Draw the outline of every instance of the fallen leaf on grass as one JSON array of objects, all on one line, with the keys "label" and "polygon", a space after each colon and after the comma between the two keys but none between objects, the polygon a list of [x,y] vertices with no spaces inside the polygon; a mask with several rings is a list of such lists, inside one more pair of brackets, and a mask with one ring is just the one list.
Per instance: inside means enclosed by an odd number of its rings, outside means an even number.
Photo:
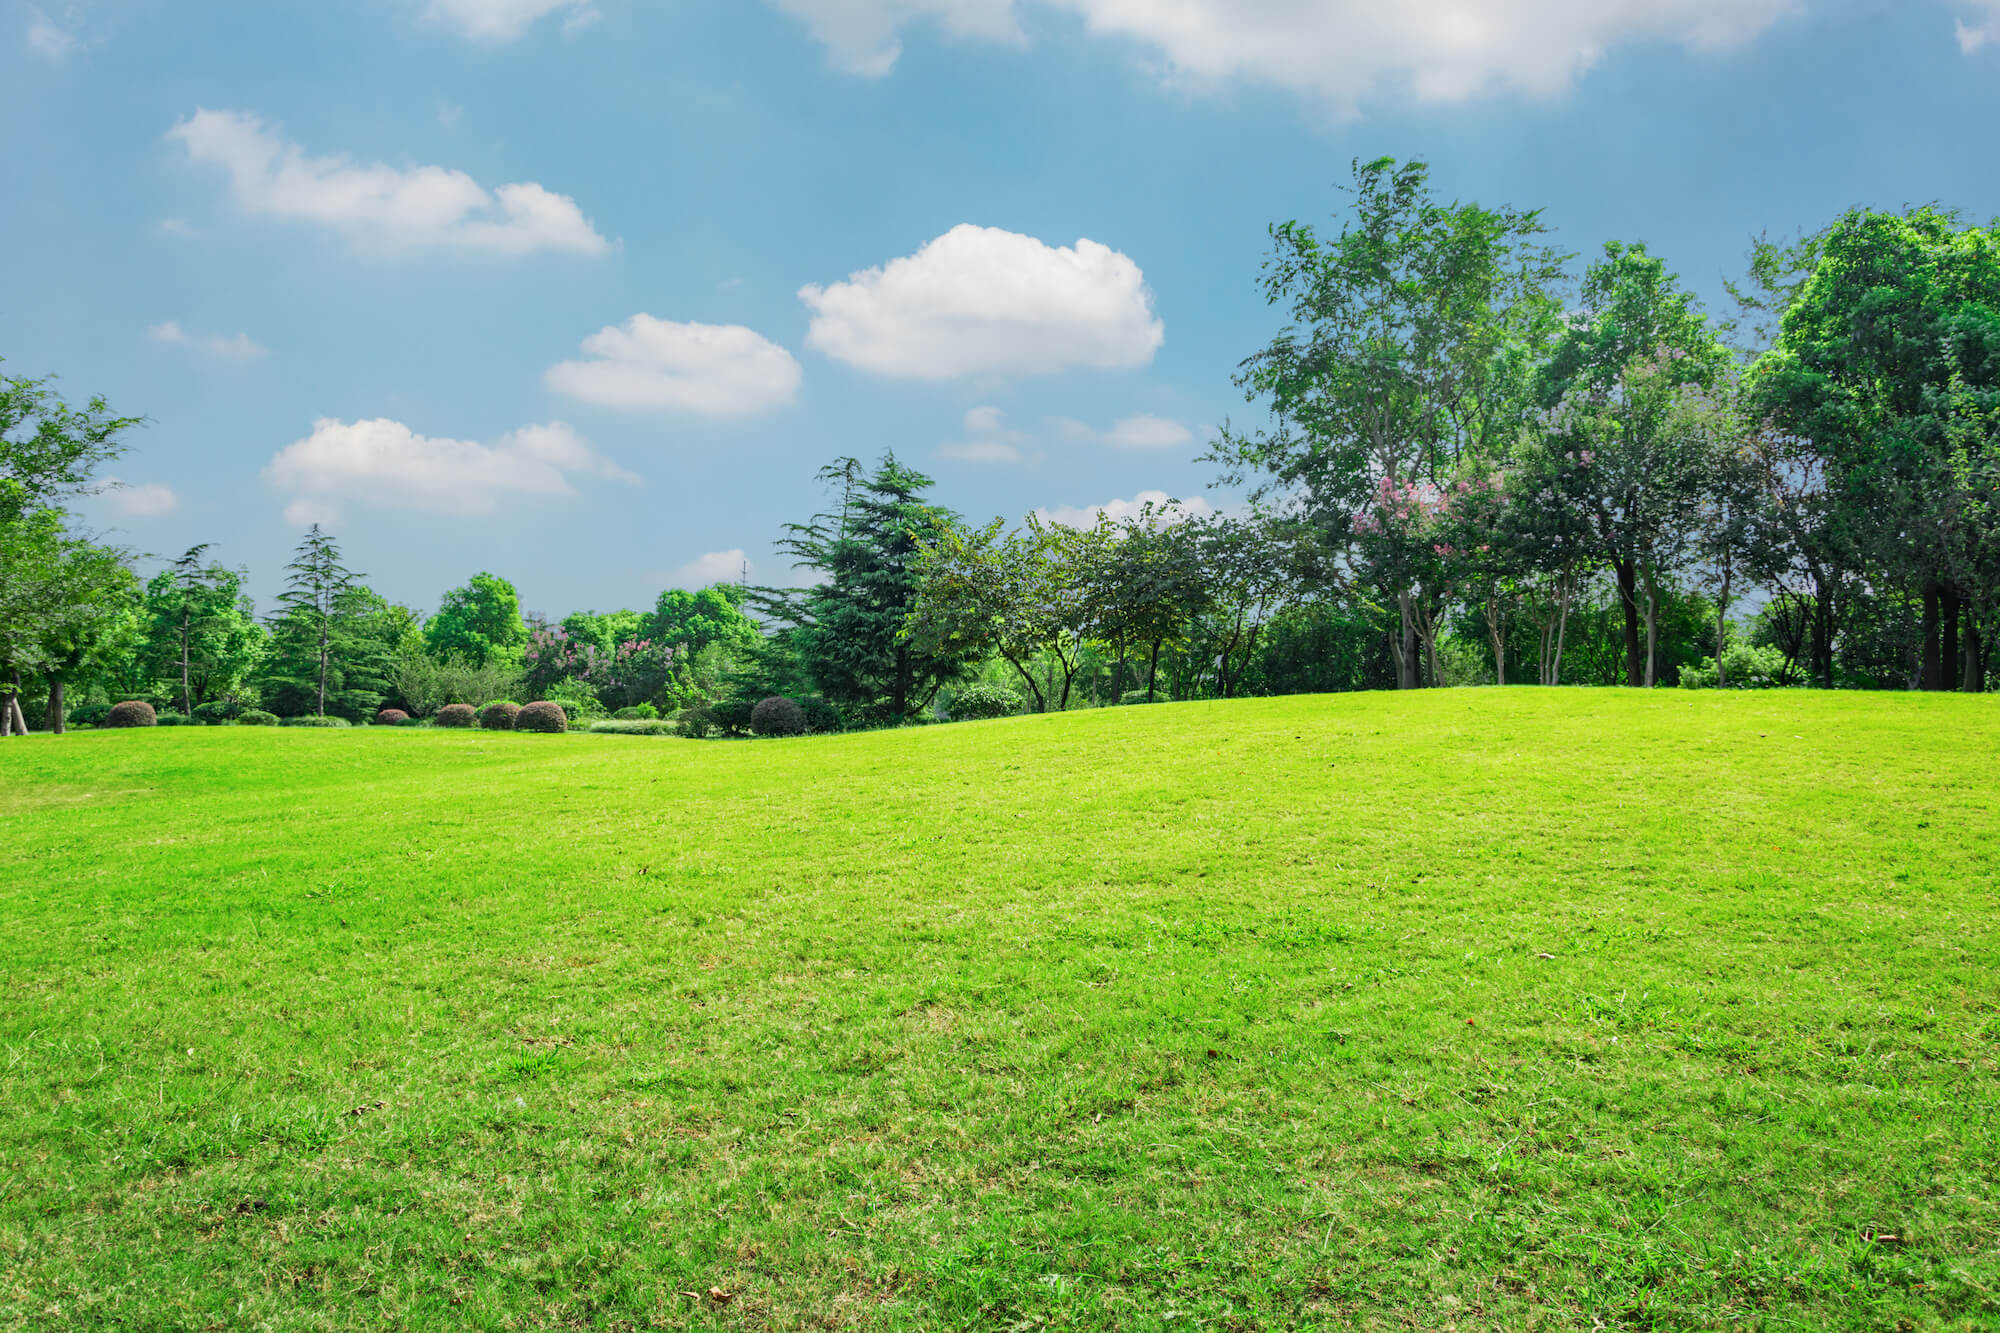
[{"label": "fallen leaf on grass", "polygon": [[707,1293],[710,1300],[719,1305],[725,1305],[733,1301],[733,1295],[717,1287],[712,1286]]},{"label": "fallen leaf on grass", "polygon": [[378,1110],[384,1108],[386,1104],[384,1101],[378,1100],[372,1103],[365,1103],[347,1110],[344,1114],[351,1117],[359,1117],[373,1110]]}]

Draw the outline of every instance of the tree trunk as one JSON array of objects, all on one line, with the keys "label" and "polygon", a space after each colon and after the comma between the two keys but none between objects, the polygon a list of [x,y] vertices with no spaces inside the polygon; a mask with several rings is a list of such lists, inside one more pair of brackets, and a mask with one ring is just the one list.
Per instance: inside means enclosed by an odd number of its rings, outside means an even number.
[{"label": "tree trunk", "polygon": [[1969,616],[1963,632],[1963,656],[1961,690],[1967,693],[1979,693],[1983,691],[1983,668],[1982,637],[1975,622]]},{"label": "tree trunk", "polygon": [[1939,690],[1950,690],[1954,688],[1960,659],[1960,638],[1961,598],[1955,586],[1945,585],[1940,588],[1940,599],[1943,622],[1940,649],[1940,671]]},{"label": "tree trunk", "polygon": [[1833,594],[1822,587],[1816,592],[1814,616],[1813,648],[1815,672],[1823,689],[1833,689]]},{"label": "tree trunk", "polygon": [[1500,608],[1497,596],[1489,596],[1484,603],[1485,617],[1493,647],[1496,672],[1496,686],[1506,686],[1504,613]]},{"label": "tree trunk", "polygon": [[1115,662],[1113,674],[1112,704],[1115,706],[1122,702],[1126,669],[1126,649],[1124,640],[1121,635],[1117,645],[1118,654]]},{"label": "tree trunk", "polygon": [[0,738],[10,738],[13,734],[13,725],[12,694],[0,699]]},{"label": "tree trunk", "polygon": [[48,728],[53,735],[65,734],[66,726],[65,682],[61,674],[51,674],[50,679],[50,690],[47,721]]},{"label": "tree trunk", "polygon": [[1654,688],[1656,681],[1658,600],[1656,583],[1653,571],[1649,567],[1646,572],[1645,641],[1644,686],[1648,689]]},{"label": "tree trunk", "polygon": [[1035,681],[1031,671],[1018,660],[1012,656],[1003,652],[1002,656],[1012,665],[1029,689],[1034,700],[1036,713],[1040,714],[1048,711],[1046,697]]},{"label": "tree trunk", "polygon": [[1726,669],[1724,660],[1726,645],[1726,612],[1731,588],[1732,570],[1731,563],[1725,553],[1722,571],[1722,579],[1717,609],[1715,658],[1717,670],[1717,689],[1727,688]]},{"label": "tree trunk", "polygon": [[1400,620],[1397,659],[1400,689],[1413,689],[1419,686],[1421,667],[1418,655],[1417,634],[1411,596],[1407,590],[1398,594]]},{"label": "tree trunk", "polygon": [[10,699],[10,706],[14,723],[20,735],[24,736],[28,735],[30,731],[20,704],[20,697],[17,691]]},{"label": "tree trunk", "polygon": [[1149,659],[1147,700],[1149,704],[1155,701],[1157,669],[1157,664],[1162,642],[1159,638],[1153,641]]},{"label": "tree trunk", "polygon": [[1617,584],[1624,617],[1624,644],[1626,652],[1626,683],[1628,687],[1640,687],[1644,682],[1645,664],[1641,647],[1636,567],[1630,560],[1613,561]]},{"label": "tree trunk", "polygon": [[190,613],[186,601],[186,593],[183,589],[180,641],[181,655],[182,710],[184,715],[191,715],[189,655],[189,626]]},{"label": "tree trunk", "polygon": [[1941,689],[1942,679],[1939,633],[1940,627],[1940,608],[1939,585],[1933,580],[1925,580],[1922,591],[1923,607],[1920,633],[1921,637],[1921,663],[1920,688],[1927,691]]}]

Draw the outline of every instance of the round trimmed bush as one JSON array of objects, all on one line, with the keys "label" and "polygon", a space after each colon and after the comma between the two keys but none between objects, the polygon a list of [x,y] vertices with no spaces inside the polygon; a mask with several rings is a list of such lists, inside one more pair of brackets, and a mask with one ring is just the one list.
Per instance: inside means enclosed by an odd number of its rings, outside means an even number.
[{"label": "round trimmed bush", "polygon": [[382,708],[375,717],[375,725],[382,726],[398,726],[407,725],[411,720],[409,714],[400,709],[390,708]]},{"label": "round trimmed bush", "polygon": [[440,708],[434,716],[435,726],[447,728],[471,728],[478,719],[478,714],[470,705],[455,703]]},{"label": "round trimmed bush", "polygon": [[252,709],[242,713],[236,720],[239,725],[250,726],[277,726],[280,719],[274,714],[267,711]]},{"label": "round trimmed bush", "polygon": [[509,730],[514,729],[520,706],[510,701],[501,700],[489,703],[480,713],[480,724],[482,728],[492,730]]},{"label": "round trimmed bush", "polygon": [[103,726],[111,710],[111,704],[85,704],[71,710],[68,717],[69,724],[83,726]]},{"label": "round trimmed bush", "polygon": [[807,727],[804,712],[796,702],[784,696],[774,696],[758,702],[752,710],[750,721],[751,729],[756,735],[771,737],[802,735]]},{"label": "round trimmed bush", "polygon": [[110,707],[103,724],[108,727],[149,727],[157,724],[157,716],[153,707],[144,701],[125,701]]},{"label": "round trimmed bush", "polygon": [[954,720],[981,720],[1015,715],[1022,710],[1023,701],[1020,695],[1003,687],[975,684],[960,691],[951,701],[949,711]]},{"label": "round trimmed bush", "polygon": [[569,719],[560,704],[549,701],[536,701],[520,708],[514,719],[514,730],[548,734],[566,732]]}]

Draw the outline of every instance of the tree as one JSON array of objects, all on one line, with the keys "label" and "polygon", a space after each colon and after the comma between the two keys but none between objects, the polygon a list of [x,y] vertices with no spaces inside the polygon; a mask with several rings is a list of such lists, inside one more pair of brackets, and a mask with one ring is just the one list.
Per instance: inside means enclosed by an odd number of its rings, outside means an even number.
[{"label": "tree", "polygon": [[334,671],[336,692],[352,692],[346,679],[362,657],[376,679],[385,673],[386,665],[372,661],[377,650],[386,650],[394,619],[385,601],[357,585],[358,576],[344,566],[335,540],[314,523],[302,539],[287,567],[286,590],[278,597],[279,612],[273,620],[273,681],[296,685],[302,675],[311,682],[314,715],[325,715],[329,677]]},{"label": "tree", "polygon": [[762,636],[755,622],[741,611],[746,592],[740,585],[719,584],[695,592],[677,588],[661,591],[652,612],[644,619],[637,636],[661,643],[685,647],[688,656],[698,654],[714,644],[724,644],[741,652]]},{"label": "tree", "polygon": [[514,586],[506,580],[484,571],[472,577],[466,586],[449,591],[424,628],[425,646],[438,659],[457,657],[477,667],[496,662],[517,665],[528,634]]},{"label": "tree", "polygon": [[124,452],[123,433],[142,423],[143,418],[115,416],[101,397],[93,397],[82,409],[69,406],[51,387],[51,379],[0,377],[0,524],[11,523],[39,510],[59,508],[72,496],[91,487],[97,469]]},{"label": "tree", "polygon": [[[1896,214],[1854,210],[1837,220],[1798,261],[1810,274],[1792,286],[1776,342],[1751,368],[1751,392],[1763,418],[1781,433],[1809,442],[1823,461],[1835,519],[1831,525],[1891,583],[1910,588],[1921,603],[1918,682],[1926,689],[1950,688],[1981,676],[1983,595],[1963,581],[1978,568],[1953,552],[1981,546],[1982,505],[1967,502],[1965,480],[1975,489],[1993,447],[1992,414],[2000,396],[2000,236],[1933,207]],[[1961,635],[1961,615],[1971,603],[1970,635]]]},{"label": "tree", "polygon": [[232,695],[243,688],[262,659],[267,637],[255,620],[253,607],[241,590],[242,574],[214,562],[202,563],[206,544],[192,549],[148,581],[142,598],[143,636],[136,658],[161,697],[170,697],[177,684],[182,711],[190,711],[195,704]]},{"label": "tree", "polygon": [[[1545,232],[1538,213],[1438,201],[1431,192],[1425,163],[1355,162],[1353,217],[1330,242],[1296,220],[1274,227],[1262,285],[1269,303],[1288,305],[1294,323],[1244,363],[1236,383],[1273,414],[1274,426],[1251,436],[1224,430],[1210,456],[1223,464],[1225,483],[1268,476],[1256,494],[1291,494],[1328,533],[1346,533],[1354,516],[1370,507],[1384,484],[1403,496],[1414,487],[1440,487],[1467,456],[1492,457],[1505,450],[1526,408],[1523,370],[1552,329],[1557,310],[1549,295],[1564,260],[1537,239]],[[1419,684],[1419,623],[1437,611],[1439,592],[1413,580],[1422,561],[1400,560],[1375,571],[1379,585],[1398,608],[1402,631],[1394,646],[1402,687]]]},{"label": "tree", "polygon": [[1558,459],[1563,483],[1558,493],[1578,503],[1597,558],[1613,571],[1625,621],[1626,684],[1651,686],[1657,671],[1657,620],[1661,579],[1681,560],[1694,533],[1694,516],[1717,435],[1730,419],[1724,392],[1729,379],[1729,356],[1692,297],[1646,248],[1613,242],[1582,283],[1581,305],[1538,374],[1539,396],[1546,410],[1537,428]]},{"label": "tree", "polygon": [[903,635],[903,626],[917,599],[919,554],[924,546],[958,524],[955,514],[922,499],[934,482],[888,454],[870,474],[854,459],[841,459],[819,472],[821,481],[840,486],[840,510],[819,514],[810,523],[789,525],[781,546],[798,566],[816,571],[823,581],[803,589],[765,591],[763,602],[774,618],[794,627],[790,645],[825,698],[883,722],[903,721],[928,705],[943,685],[963,676],[973,662],[969,655],[946,643],[930,648]]},{"label": "tree", "polygon": [[55,608],[41,631],[42,673],[49,685],[48,728],[58,736],[66,731],[66,687],[74,676],[129,654],[138,637],[138,582],[121,550],[71,538],[60,545],[53,566],[50,605]]}]

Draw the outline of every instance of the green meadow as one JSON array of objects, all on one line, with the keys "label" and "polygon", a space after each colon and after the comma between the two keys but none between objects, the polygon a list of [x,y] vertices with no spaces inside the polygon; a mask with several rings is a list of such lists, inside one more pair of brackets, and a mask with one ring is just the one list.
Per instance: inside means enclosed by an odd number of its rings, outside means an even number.
[{"label": "green meadow", "polygon": [[0,742],[0,1327],[9,1330],[883,1329],[1968,1329],[2000,1327],[2000,704],[1974,695],[1491,689],[1164,705],[815,738],[746,742],[386,729],[165,728]]}]

